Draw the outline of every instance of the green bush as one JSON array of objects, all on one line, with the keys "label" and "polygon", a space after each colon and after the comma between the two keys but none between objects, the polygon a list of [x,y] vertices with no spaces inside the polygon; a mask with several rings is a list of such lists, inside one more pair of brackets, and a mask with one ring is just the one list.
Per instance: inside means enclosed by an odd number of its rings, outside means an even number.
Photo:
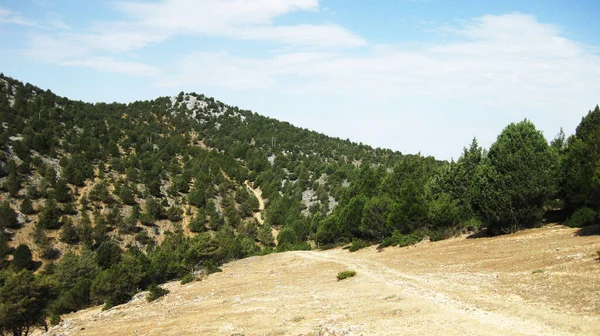
[{"label": "green bush", "polygon": [[343,280],[347,278],[353,277],[356,275],[356,271],[350,270],[346,270],[348,271],[345,271],[338,273],[337,277],[338,281],[339,281]]},{"label": "green bush", "polygon": [[567,221],[566,224],[571,227],[582,227],[592,225],[597,222],[597,213],[593,210],[587,207],[582,207],[575,211]]},{"label": "green bush", "polygon": [[460,228],[458,227],[446,227],[430,231],[429,235],[430,239],[430,241],[437,241],[446,239],[451,238],[459,234],[460,234]]},{"label": "green bush", "polygon": [[213,262],[209,260],[205,260],[203,263],[203,266],[206,270],[207,274],[211,274],[219,272],[222,272],[222,269],[212,263]]},{"label": "green bush", "polygon": [[392,236],[385,238],[381,244],[382,247],[395,246],[402,247],[415,244],[421,241],[425,236],[424,232],[419,231],[415,231],[407,235],[403,235],[398,231],[394,231]]},{"label": "green bush", "polygon": [[62,320],[61,319],[60,315],[52,315],[50,318],[50,324],[51,326],[55,326],[61,323]]},{"label": "green bush", "polygon": [[364,248],[370,246],[370,244],[363,240],[355,239],[352,241],[352,245],[347,249],[351,252],[354,252]]},{"label": "green bush", "polygon": [[151,302],[169,293],[170,291],[159,286],[155,284],[152,284],[148,287],[149,293],[146,298],[148,302]]},{"label": "green bush", "polygon": [[189,273],[186,273],[180,280],[180,284],[182,285],[195,281],[196,279],[193,274]]}]

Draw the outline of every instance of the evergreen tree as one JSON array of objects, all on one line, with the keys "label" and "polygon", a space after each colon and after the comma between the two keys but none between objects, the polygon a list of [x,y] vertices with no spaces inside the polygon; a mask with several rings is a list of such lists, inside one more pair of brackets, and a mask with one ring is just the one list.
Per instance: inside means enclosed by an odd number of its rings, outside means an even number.
[{"label": "evergreen tree", "polygon": [[271,224],[265,223],[260,229],[258,232],[258,239],[263,245],[268,246],[273,246],[274,244],[274,238],[272,233],[272,229],[270,225]]},{"label": "evergreen tree", "polygon": [[79,242],[80,238],[79,234],[75,228],[71,219],[72,218],[70,218],[65,219],[65,220],[61,230],[60,239],[61,241],[66,243],[69,244],[75,244]]},{"label": "evergreen tree", "polygon": [[67,184],[63,179],[59,179],[56,183],[55,185],[54,194],[54,198],[59,202],[63,203],[71,201],[72,198],[71,191]]},{"label": "evergreen tree", "polygon": [[4,201],[0,206],[0,229],[6,228],[13,229],[17,229],[21,227],[18,221],[16,212],[12,209],[8,201]]},{"label": "evergreen tree", "polygon": [[31,200],[29,198],[25,198],[22,203],[21,202],[20,209],[21,213],[25,214],[26,215],[30,215],[35,213]]},{"label": "evergreen tree", "polygon": [[507,126],[490,149],[486,159],[478,166],[475,175],[475,182],[478,189],[478,193],[474,200],[483,220],[488,226],[489,231],[494,234],[512,232],[520,228],[533,225],[541,221],[544,203],[557,192],[557,168],[558,160],[557,153],[551,149],[546,140],[530,121],[525,121]]},{"label": "evergreen tree", "polygon": [[102,269],[106,269],[117,264],[121,260],[122,252],[119,246],[115,243],[109,240],[107,240],[101,244],[97,251],[97,263]]},{"label": "evergreen tree", "polygon": [[31,250],[28,246],[24,244],[19,244],[15,249],[13,253],[13,257],[12,266],[17,270],[29,269],[33,268],[33,263]]},{"label": "evergreen tree", "polygon": [[27,335],[37,326],[46,326],[45,318],[46,308],[50,295],[50,288],[48,284],[42,280],[35,277],[31,271],[25,270],[17,272],[5,272],[1,274],[0,287],[0,334],[11,334],[16,336]]},{"label": "evergreen tree", "polygon": [[44,208],[40,214],[37,225],[39,228],[54,230],[59,229],[62,224],[59,220],[59,216],[57,207],[56,203],[53,199],[48,199]]},{"label": "evergreen tree", "polygon": [[5,257],[9,255],[11,250],[8,244],[8,239],[5,234],[4,230],[0,230],[0,269],[4,268],[5,266]]},{"label": "evergreen tree", "polygon": [[93,244],[93,231],[90,219],[87,212],[83,211],[81,215],[81,219],[78,228],[78,233],[81,240],[85,247],[91,248]]},{"label": "evergreen tree", "polygon": [[600,109],[597,105],[594,110],[589,112],[582,120],[578,126],[575,134],[569,138],[562,165],[562,195],[564,196],[568,209],[572,211],[581,207],[590,207],[596,211],[600,211]]}]

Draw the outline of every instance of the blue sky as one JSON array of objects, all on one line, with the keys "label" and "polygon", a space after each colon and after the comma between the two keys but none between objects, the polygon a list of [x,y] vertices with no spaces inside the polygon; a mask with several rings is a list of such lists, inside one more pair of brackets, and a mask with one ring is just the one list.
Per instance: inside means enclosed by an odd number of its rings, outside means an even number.
[{"label": "blue sky", "polygon": [[600,19],[600,1],[488,1],[396,0],[374,1],[264,0],[60,1],[38,0],[4,0],[0,7],[0,72],[70,98],[93,102],[126,102],[176,94],[181,91],[203,93],[227,103],[330,135],[409,153],[421,153],[443,159],[457,158],[474,136],[487,148],[508,123],[530,118],[549,140],[563,127],[567,134],[572,133],[582,117],[600,101]]}]

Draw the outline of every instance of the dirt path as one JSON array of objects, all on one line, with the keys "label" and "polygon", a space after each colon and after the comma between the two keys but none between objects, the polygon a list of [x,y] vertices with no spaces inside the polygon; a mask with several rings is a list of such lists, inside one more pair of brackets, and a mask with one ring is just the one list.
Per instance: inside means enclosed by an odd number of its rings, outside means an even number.
[{"label": "dirt path", "polygon": [[264,201],[262,197],[262,192],[260,189],[260,187],[255,189],[250,185],[248,180],[247,179],[244,183],[248,189],[249,190],[251,191],[258,200],[259,204],[259,211],[253,213],[253,216],[261,225],[265,223],[262,217],[262,214],[265,208]]},{"label": "dirt path", "polygon": [[[574,229],[551,226],[502,237],[474,239],[459,238],[405,248],[389,248],[380,253],[373,247],[352,253],[342,249],[323,251],[298,251],[244,259],[225,265],[222,273],[213,274],[203,281],[184,285],[174,282],[165,285],[172,293],[150,304],[141,298],[104,312],[93,308],[63,317],[63,325],[51,330],[52,335],[308,335],[600,335],[600,265],[595,252],[600,249],[600,236],[577,236]],[[343,281],[336,281],[336,273],[348,269],[358,271],[356,276]]]}]

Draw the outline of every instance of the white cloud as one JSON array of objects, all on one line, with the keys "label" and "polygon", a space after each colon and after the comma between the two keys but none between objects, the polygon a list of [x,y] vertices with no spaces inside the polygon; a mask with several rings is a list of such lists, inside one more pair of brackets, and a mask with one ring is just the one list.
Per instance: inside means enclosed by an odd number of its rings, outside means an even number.
[{"label": "white cloud", "polygon": [[[280,93],[313,98],[316,105],[321,100],[356,101],[356,107],[340,108],[345,111],[361,112],[377,117],[358,117],[361,122],[344,128],[347,133],[366,136],[369,143],[380,144],[381,132],[392,124],[401,125],[410,120],[408,128],[396,128],[398,143],[405,145],[420,139],[414,147],[402,148],[411,152],[422,150],[443,158],[457,155],[473,136],[481,137],[483,145],[489,145],[505,124],[530,118],[551,138],[562,125],[568,131],[573,130],[581,115],[598,103],[597,89],[600,85],[600,57],[588,47],[563,37],[557,27],[538,22],[535,17],[520,14],[484,16],[451,27],[443,27],[447,42],[423,44],[372,46],[367,53],[341,52],[316,53],[284,52],[264,57],[251,58],[227,53],[192,53],[176,64],[179,70],[161,80],[162,84],[177,87],[198,85],[204,87],[218,86],[236,90],[259,89],[275,95]],[[299,122],[304,126],[344,137],[334,125],[324,126],[315,121],[271,110],[266,112],[276,117]],[[319,113],[342,114],[334,108]],[[365,104],[379,107],[376,111],[364,108]],[[397,148],[391,143],[382,144]],[[448,147],[455,148],[451,154]],[[391,129],[386,133],[395,134]]]},{"label": "white cloud", "polygon": [[[578,92],[591,92],[592,88],[585,88],[585,83],[590,81],[597,82],[600,74],[600,59],[597,55],[590,53],[581,45],[559,36],[555,27],[537,22],[534,17],[518,14],[482,17],[450,30],[456,41],[423,45],[373,47],[367,55],[356,55],[352,53],[300,53],[278,54],[265,58],[252,58],[238,57],[224,53],[195,53],[187,56],[180,64],[186,76],[180,76],[185,82],[229,86],[229,81],[212,82],[200,73],[243,71],[248,88],[268,86],[285,90],[355,95],[361,93],[381,98],[402,96],[407,97],[466,98],[499,104],[547,101],[550,107],[555,97]],[[190,72],[189,64],[194,64],[194,69],[197,73]],[[232,87],[239,88],[239,82],[231,82]]]},{"label": "white cloud", "polygon": [[117,3],[117,8],[142,27],[154,31],[166,32],[171,35],[182,34],[196,34],[212,36],[221,36],[236,39],[263,40],[286,44],[322,47],[356,47],[366,45],[366,40],[338,25],[332,24],[306,24],[289,26],[273,24],[274,19],[289,13],[299,11],[319,11],[319,0],[257,0],[253,1],[235,0],[167,0],[156,3],[122,2]]},{"label": "white cloud", "polygon": [[38,23],[32,20],[28,19],[24,17],[19,13],[12,11],[6,7],[0,6],[0,23],[13,24],[34,27],[42,27]]},{"label": "white cloud", "polygon": [[[558,27],[540,22],[533,16],[518,14],[485,16],[439,28],[429,22],[426,29],[444,35],[438,42],[388,45],[373,45],[359,35],[335,23],[280,24],[287,13],[312,12],[316,18],[330,17],[328,8],[320,8],[318,0],[164,0],[156,3],[124,1],[114,3],[114,8],[121,16],[119,21],[96,21],[84,30],[46,31],[32,35],[27,55],[36,60],[65,66],[82,67],[130,75],[154,77],[150,82],[162,88],[173,88],[177,92],[186,87],[220,88],[226,93],[251,91],[274,97],[302,97],[291,112],[314,108],[301,102],[313,100],[329,101],[329,110],[317,110],[318,117],[327,113],[352,113],[355,119],[343,121],[345,134],[337,133],[340,123],[321,127],[317,118],[287,116],[275,113],[275,108],[259,111],[344,138],[356,133],[365,136],[360,141],[397,148],[393,143],[379,141],[383,137],[405,145],[417,139],[418,144],[400,149],[414,153],[420,149],[443,158],[457,154],[474,134],[483,139],[483,145],[489,144],[507,122],[530,118],[552,137],[561,125],[570,131],[579,120],[573,113],[582,113],[597,103],[597,89],[600,83],[600,57],[590,47],[565,38]],[[143,64],[134,52],[179,36],[224,38],[229,41],[245,40],[272,42],[271,50],[254,48],[252,57],[226,50],[195,51],[176,59],[166,59],[166,69],[159,64]],[[0,6],[0,22],[22,18]],[[179,52],[170,46],[169,55]]]},{"label": "white cloud", "polygon": [[[43,34],[36,34],[32,36],[31,44],[31,48],[27,50],[25,55],[41,62],[52,63],[61,66],[81,67],[91,69],[107,72],[144,77],[151,77],[160,74],[161,70],[155,66],[133,61],[124,60],[111,55],[96,55],[98,51],[115,50],[119,50],[118,42],[114,45],[107,43],[108,35],[101,36],[104,40],[102,44],[92,35],[69,33],[61,35],[62,39],[56,38]],[[114,41],[119,41],[115,36]]]},{"label": "white cloud", "polygon": [[132,18],[148,26],[166,29],[180,29],[204,32],[217,27],[243,26],[250,25],[264,25],[271,24],[274,19],[284,14],[296,11],[316,11],[319,7],[319,0],[255,0],[251,1],[241,0],[164,0],[157,3],[123,2],[116,3],[118,8]]},{"label": "white cloud", "polygon": [[49,26],[55,29],[62,30],[70,30],[71,28],[67,23],[63,21],[62,17],[59,13],[55,12],[47,12],[46,14]]},{"label": "white cloud", "polygon": [[59,64],[66,66],[75,66],[88,68],[108,72],[145,77],[152,77],[161,73],[161,70],[153,66],[137,62],[132,62],[119,60],[109,57],[89,57],[89,58],[59,61]]},{"label": "white cloud", "polygon": [[[126,1],[115,3],[115,9],[125,16],[127,20],[121,21],[94,21],[87,30],[75,32],[48,33],[32,35],[27,55],[39,61],[55,63],[61,65],[77,65],[115,72],[115,68],[124,70],[128,67],[116,66],[114,69],[112,65],[129,52],[141,49],[152,44],[158,44],[178,35],[219,36],[237,40],[256,40],[273,42],[278,44],[308,47],[313,49],[352,48],[367,45],[364,39],[340,26],[332,23],[324,24],[274,25],[273,20],[285,14],[297,11],[317,11],[319,7],[319,0],[258,0],[254,1],[234,0],[166,0],[155,3],[147,3]],[[113,60],[100,62],[101,65],[93,65],[92,59]],[[245,80],[232,80],[231,85],[241,85]],[[151,65],[139,65],[136,69],[151,68]],[[132,74],[143,73],[147,71],[131,71]],[[59,20],[58,25],[67,29],[68,25],[61,25]],[[147,73],[155,74],[159,72],[154,70]],[[132,62],[119,61],[125,65]]]}]

